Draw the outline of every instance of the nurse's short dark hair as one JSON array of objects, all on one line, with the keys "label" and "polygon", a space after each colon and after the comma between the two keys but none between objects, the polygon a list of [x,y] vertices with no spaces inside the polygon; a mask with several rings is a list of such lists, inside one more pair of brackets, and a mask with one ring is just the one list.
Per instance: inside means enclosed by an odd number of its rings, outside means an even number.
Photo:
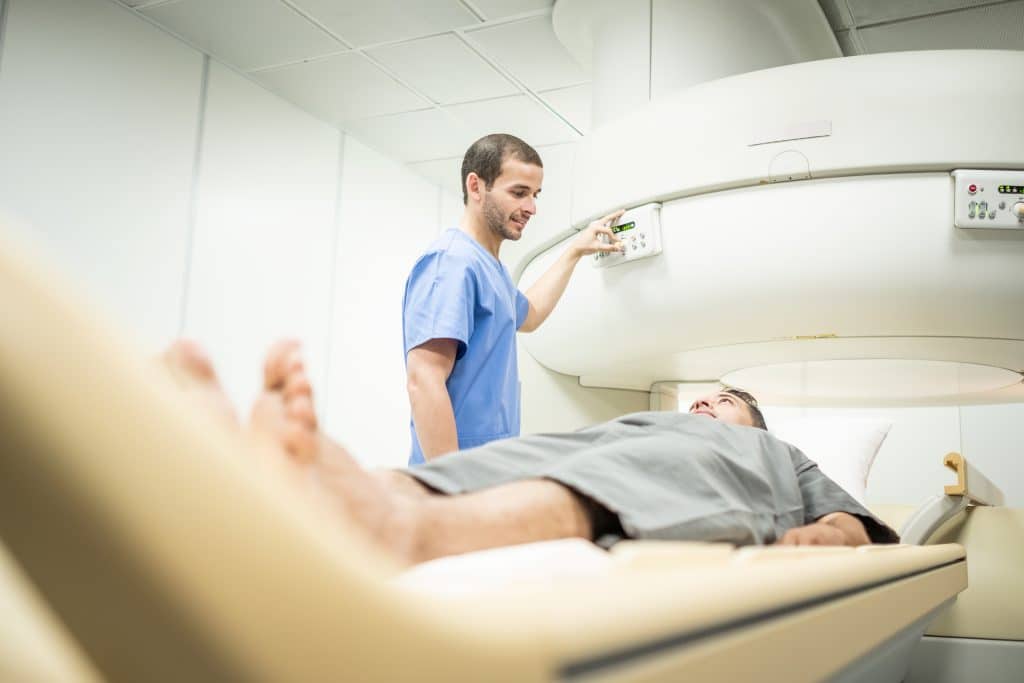
[{"label": "nurse's short dark hair", "polygon": [[754,426],[767,431],[766,422],[758,406],[757,399],[751,394],[741,389],[733,387],[723,387],[722,392],[727,393],[743,401],[746,405]]},{"label": "nurse's short dark hair", "polygon": [[515,158],[525,163],[543,167],[541,157],[534,148],[524,141],[510,134],[494,133],[483,137],[474,142],[465,153],[461,168],[462,191],[464,204],[468,204],[468,194],[465,182],[470,172],[474,173],[484,181],[485,186],[489,191],[501,172],[502,165],[507,158]]}]

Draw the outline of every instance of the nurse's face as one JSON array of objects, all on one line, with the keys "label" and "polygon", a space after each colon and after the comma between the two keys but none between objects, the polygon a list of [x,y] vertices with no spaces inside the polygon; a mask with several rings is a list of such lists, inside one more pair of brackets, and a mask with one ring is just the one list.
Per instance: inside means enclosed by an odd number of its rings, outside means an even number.
[{"label": "nurse's face", "polygon": [[704,415],[708,417],[732,424],[747,426],[755,426],[747,405],[739,398],[726,392],[718,392],[698,399],[691,406],[689,412],[693,414]]},{"label": "nurse's face", "polygon": [[543,179],[543,167],[523,162],[515,158],[509,158],[504,161],[501,171],[490,189],[484,188],[483,193],[482,211],[488,228],[495,234],[504,239],[516,241],[520,239],[528,221],[536,212],[536,199],[540,192]]}]

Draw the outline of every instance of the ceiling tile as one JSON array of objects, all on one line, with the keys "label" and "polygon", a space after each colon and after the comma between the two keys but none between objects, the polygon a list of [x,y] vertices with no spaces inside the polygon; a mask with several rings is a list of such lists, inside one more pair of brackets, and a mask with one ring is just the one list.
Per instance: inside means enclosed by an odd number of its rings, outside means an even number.
[{"label": "ceiling tile", "polygon": [[474,7],[478,9],[487,19],[491,20],[549,8],[554,5],[554,0],[471,0]]},{"label": "ceiling tile", "polygon": [[448,34],[377,48],[366,52],[390,69],[406,82],[438,103],[445,104],[492,98],[519,93],[519,89],[455,36]]},{"label": "ceiling tile", "polygon": [[294,4],[346,41],[357,47],[424,36],[478,24],[479,20],[457,0],[375,0],[371,3],[364,0],[293,0]]},{"label": "ceiling tile", "polygon": [[468,34],[469,40],[479,46],[487,56],[492,58],[534,91],[547,90],[583,83],[588,80],[587,75],[558,40],[553,30],[550,15],[477,30]]},{"label": "ceiling tile", "polygon": [[866,28],[856,30],[865,52],[872,53],[895,51],[936,49],[1007,49],[1024,50],[1024,2],[995,5]]},{"label": "ceiling tile", "polygon": [[251,75],[274,91],[325,120],[338,124],[347,120],[426,108],[431,104],[395,80],[359,53],[347,53],[309,62],[254,73]]},{"label": "ceiling tile", "polygon": [[448,192],[453,193],[461,197],[461,172],[462,156],[445,159],[408,164],[410,168],[432,182],[438,185]]},{"label": "ceiling tile", "polygon": [[581,136],[551,113],[524,94],[516,96],[450,106],[444,109],[466,123],[474,134],[470,141],[487,134],[497,132],[509,133],[519,137],[533,146],[577,141]]},{"label": "ceiling tile", "polygon": [[592,90],[590,84],[582,85],[539,93],[541,98],[579,131],[585,135],[589,133],[591,126]]},{"label": "ceiling tile", "polygon": [[177,2],[142,8],[138,11],[212,55],[239,69],[248,70],[324,55],[343,49],[341,44],[319,28],[277,0],[181,0]]},{"label": "ceiling tile", "polygon": [[420,111],[350,121],[345,124],[346,130],[359,140],[396,160],[407,162],[413,162],[461,157],[470,144],[478,137],[468,125],[439,109],[429,109]]},{"label": "ceiling tile", "polygon": [[845,0],[852,14],[853,20],[857,26],[862,26],[903,19],[922,16],[986,4],[991,4],[993,0],[901,0],[897,2],[890,0]]}]

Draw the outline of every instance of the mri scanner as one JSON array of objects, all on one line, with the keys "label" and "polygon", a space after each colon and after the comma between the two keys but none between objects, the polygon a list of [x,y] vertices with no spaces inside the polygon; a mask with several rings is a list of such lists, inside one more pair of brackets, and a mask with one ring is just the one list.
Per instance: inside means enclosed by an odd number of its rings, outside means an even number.
[{"label": "mri scanner", "polygon": [[[609,554],[579,542],[466,559],[463,567],[553,567],[460,592],[417,589],[356,533],[329,525],[290,498],[290,493],[237,455],[246,447],[157,377],[48,272],[24,261],[10,248],[0,250],[1,384],[0,526],[4,620],[0,641],[0,678],[54,680],[765,681],[1018,680],[1024,668],[1023,513],[1000,506],[998,487],[959,456],[945,459],[958,481],[919,511],[893,507],[876,511],[903,532],[905,544],[889,548],[733,548],[710,544],[622,543]],[[579,268],[558,309],[525,347],[542,364],[590,386],[650,390],[657,408],[677,409],[675,387],[729,379],[776,403],[891,397],[871,393],[895,375],[924,379],[906,399],[926,404],[1022,400],[1024,325],[1024,135],[1020,135],[1024,53],[992,51],[921,52],[842,58],[815,3],[767,3],[739,18],[722,2],[660,3],[658,29],[651,20],[652,2],[559,0],[553,15],[558,36],[594,74],[596,125],[578,152],[572,209],[576,228],[620,206],[630,209],[615,227],[628,248],[625,255],[593,259]],[[521,287],[542,272],[564,244],[560,238],[540,247],[521,271]],[[702,12],[702,33],[690,31],[685,12]]]}]

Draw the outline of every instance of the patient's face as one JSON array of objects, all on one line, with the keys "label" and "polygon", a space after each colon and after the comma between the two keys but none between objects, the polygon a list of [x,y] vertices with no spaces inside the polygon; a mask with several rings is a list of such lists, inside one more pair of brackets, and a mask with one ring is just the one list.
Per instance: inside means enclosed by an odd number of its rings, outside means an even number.
[{"label": "patient's face", "polygon": [[726,392],[717,392],[698,399],[691,405],[689,412],[693,414],[703,415],[715,419],[732,424],[748,426],[755,426],[747,405],[739,398]]}]

